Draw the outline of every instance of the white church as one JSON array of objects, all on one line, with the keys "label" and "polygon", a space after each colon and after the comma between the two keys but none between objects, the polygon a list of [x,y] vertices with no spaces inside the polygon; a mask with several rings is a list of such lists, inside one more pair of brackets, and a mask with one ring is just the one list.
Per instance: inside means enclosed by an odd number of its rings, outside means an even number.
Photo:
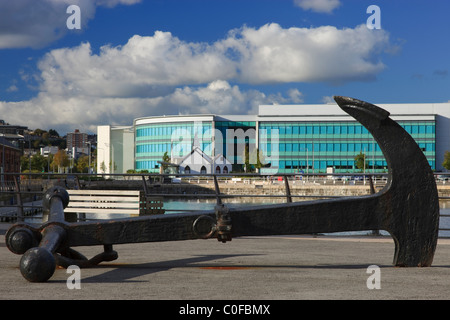
[{"label": "white church", "polygon": [[184,157],[178,158],[171,157],[171,162],[178,166],[178,170],[180,174],[226,174],[231,173],[232,169],[232,164],[221,153],[212,158],[203,152],[203,151],[199,146],[198,140],[194,139],[193,149],[186,155]]}]

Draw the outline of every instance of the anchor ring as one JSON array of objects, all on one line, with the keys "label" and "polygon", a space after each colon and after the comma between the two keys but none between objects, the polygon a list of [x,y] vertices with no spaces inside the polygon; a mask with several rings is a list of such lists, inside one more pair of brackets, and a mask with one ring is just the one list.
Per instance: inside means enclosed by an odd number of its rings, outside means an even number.
[{"label": "anchor ring", "polygon": [[[193,231],[197,237],[203,239],[207,239],[211,238],[216,231],[217,230],[216,221],[211,217],[206,215],[202,215],[195,220],[193,224]],[[201,230],[200,229],[205,226],[204,225],[205,221],[210,223],[210,228],[209,232],[205,232]]]}]

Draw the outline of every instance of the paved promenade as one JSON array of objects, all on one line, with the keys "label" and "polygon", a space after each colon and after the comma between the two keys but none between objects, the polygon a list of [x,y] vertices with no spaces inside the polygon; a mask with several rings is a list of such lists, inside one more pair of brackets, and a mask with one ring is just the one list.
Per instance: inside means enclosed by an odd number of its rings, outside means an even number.
[{"label": "paved promenade", "polygon": [[[8,224],[0,224],[0,299],[58,299],[93,300],[104,299],[193,300],[255,300],[342,299],[349,300],[370,299],[450,299],[450,240],[440,240],[432,268],[398,268],[392,266],[394,243],[390,237],[342,237],[320,236],[315,238],[308,236],[253,237],[237,238],[225,244],[212,239],[153,243],[116,245],[114,248],[120,256],[116,261],[102,263],[99,267],[81,270],[81,289],[68,289],[67,280],[70,275],[63,269],[58,269],[47,283],[30,283],[23,278],[18,267],[21,256],[12,253],[5,247],[4,234]],[[368,289],[366,280],[373,275],[367,271],[370,265],[379,265],[380,289]],[[102,247],[82,247],[77,249],[89,258],[100,252]]]}]

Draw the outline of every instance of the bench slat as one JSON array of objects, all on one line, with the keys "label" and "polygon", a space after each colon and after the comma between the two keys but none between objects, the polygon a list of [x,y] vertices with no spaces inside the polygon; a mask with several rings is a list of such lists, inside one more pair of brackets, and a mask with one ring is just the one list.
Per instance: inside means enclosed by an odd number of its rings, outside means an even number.
[{"label": "bench slat", "polygon": [[67,207],[72,208],[121,208],[137,208],[140,206],[139,205],[131,203],[112,203],[114,202],[105,203],[93,202],[95,203],[81,202],[77,202],[79,203],[74,203],[71,205]]},{"label": "bench slat", "polygon": [[139,202],[139,197],[114,197],[106,196],[102,197],[98,196],[71,196],[70,199],[69,204],[70,206],[70,202],[83,201],[95,202],[96,201],[100,202],[100,201],[121,202]]},{"label": "bench slat", "polygon": [[67,207],[64,211],[64,212],[73,213],[86,213],[107,214],[134,214],[139,215],[139,209],[109,209],[89,208],[71,208]]},{"label": "bench slat", "polygon": [[141,197],[141,191],[131,190],[68,190],[70,198],[69,205],[64,211],[70,213],[83,213],[106,214],[124,214],[133,216],[138,215],[148,212],[163,211],[163,204],[160,199],[150,198],[146,199]]},{"label": "bench slat", "polygon": [[70,196],[71,195],[80,195],[78,194],[85,195],[114,195],[118,196],[123,195],[132,195],[136,196],[140,194],[140,191],[130,190],[67,190]]}]

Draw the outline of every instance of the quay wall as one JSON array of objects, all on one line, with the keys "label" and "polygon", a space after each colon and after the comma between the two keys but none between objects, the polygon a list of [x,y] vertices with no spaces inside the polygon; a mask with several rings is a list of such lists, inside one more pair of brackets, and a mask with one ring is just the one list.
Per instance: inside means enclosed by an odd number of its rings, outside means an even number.
[{"label": "quay wall", "polygon": [[[360,196],[370,194],[370,184],[335,184],[331,181],[319,183],[296,181],[294,182],[290,181],[289,186],[292,195],[309,196]],[[284,182],[279,182],[271,183],[267,182],[247,183],[242,182],[236,183],[231,182],[223,183],[219,183],[220,193],[227,195],[285,195],[286,191]],[[213,180],[205,181],[186,183],[162,183],[148,184],[147,189],[150,194],[214,194],[215,190]],[[116,180],[114,181],[98,181],[83,185],[83,188],[92,189],[143,190],[143,185],[142,181],[134,180]],[[450,185],[437,185],[439,197],[450,197]],[[374,185],[376,193],[384,187],[383,183]]]}]

